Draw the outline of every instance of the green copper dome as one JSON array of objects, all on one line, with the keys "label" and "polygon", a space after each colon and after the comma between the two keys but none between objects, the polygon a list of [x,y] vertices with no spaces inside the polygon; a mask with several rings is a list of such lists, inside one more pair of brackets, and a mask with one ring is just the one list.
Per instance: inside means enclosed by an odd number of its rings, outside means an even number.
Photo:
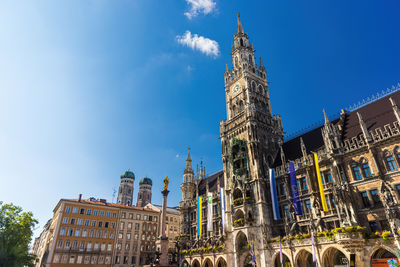
[{"label": "green copper dome", "polygon": [[139,185],[145,184],[153,186],[152,185],[152,180],[150,178],[146,177],[145,177],[141,179],[139,183]]},{"label": "green copper dome", "polygon": [[128,169],[128,170],[124,172],[121,174],[121,178],[128,178],[135,179],[135,176],[133,172]]}]

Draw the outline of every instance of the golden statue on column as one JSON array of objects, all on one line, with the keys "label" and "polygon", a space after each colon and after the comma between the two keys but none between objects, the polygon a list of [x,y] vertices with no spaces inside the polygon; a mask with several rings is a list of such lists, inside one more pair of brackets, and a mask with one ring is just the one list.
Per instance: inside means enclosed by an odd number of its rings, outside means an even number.
[{"label": "golden statue on column", "polygon": [[164,177],[163,183],[164,181],[164,189],[162,190],[167,191],[168,190],[168,186],[169,182],[168,176],[167,175],[165,179]]}]

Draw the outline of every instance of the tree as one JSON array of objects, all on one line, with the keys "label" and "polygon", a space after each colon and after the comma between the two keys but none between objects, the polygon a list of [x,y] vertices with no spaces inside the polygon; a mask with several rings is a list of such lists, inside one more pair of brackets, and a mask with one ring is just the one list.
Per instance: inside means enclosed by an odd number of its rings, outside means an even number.
[{"label": "tree", "polygon": [[0,200],[0,267],[12,267],[33,266],[35,256],[29,253],[29,243],[31,242],[33,231],[32,233],[33,228],[38,222],[33,216],[32,212],[23,212],[22,208],[11,204],[4,204]]}]

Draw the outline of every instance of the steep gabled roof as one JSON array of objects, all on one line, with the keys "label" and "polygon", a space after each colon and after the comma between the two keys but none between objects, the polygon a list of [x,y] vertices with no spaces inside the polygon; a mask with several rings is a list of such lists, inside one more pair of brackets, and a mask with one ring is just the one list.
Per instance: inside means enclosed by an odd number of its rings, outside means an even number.
[{"label": "steep gabled roof", "polygon": [[199,195],[203,195],[206,194],[206,186],[207,182],[209,186],[209,192],[213,192],[217,190],[217,182],[219,178],[220,186],[220,187],[224,187],[224,172],[222,171],[220,171],[206,178],[201,180],[199,186]]}]

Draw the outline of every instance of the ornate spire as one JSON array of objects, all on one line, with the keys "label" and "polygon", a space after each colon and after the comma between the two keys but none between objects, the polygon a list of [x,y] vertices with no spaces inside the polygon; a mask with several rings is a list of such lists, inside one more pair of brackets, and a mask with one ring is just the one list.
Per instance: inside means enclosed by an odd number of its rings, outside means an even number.
[{"label": "ornate spire", "polygon": [[240,14],[238,11],[237,16],[237,34],[244,34],[244,32],[242,24],[240,18]]},{"label": "ornate spire", "polygon": [[190,147],[188,147],[188,155],[186,161],[186,165],[185,170],[192,170],[192,162],[190,154]]},{"label": "ornate spire", "polygon": [[229,73],[228,63],[226,61],[225,69],[225,73]]},{"label": "ornate spire", "polygon": [[307,152],[306,147],[302,138],[301,136],[300,139],[300,144],[303,157],[303,158],[307,159]]},{"label": "ornate spire", "polygon": [[330,122],[325,110],[324,108],[323,111],[325,120],[325,124],[329,124]]},{"label": "ornate spire", "polygon": [[260,58],[260,69],[264,69],[264,67],[261,57]]},{"label": "ornate spire", "polygon": [[389,98],[390,101],[392,105],[393,111],[395,115],[398,122],[400,123],[400,111],[395,101],[391,98]]},{"label": "ornate spire", "polygon": [[359,121],[360,127],[364,135],[365,140],[368,142],[372,140],[372,139],[369,133],[366,125],[362,118],[361,114],[358,111],[357,114]]}]

